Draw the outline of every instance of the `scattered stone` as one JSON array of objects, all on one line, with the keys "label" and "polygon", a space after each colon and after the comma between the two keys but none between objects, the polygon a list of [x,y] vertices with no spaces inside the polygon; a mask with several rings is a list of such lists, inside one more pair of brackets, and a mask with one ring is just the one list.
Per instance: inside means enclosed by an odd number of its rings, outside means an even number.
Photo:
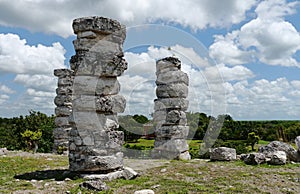
[{"label": "scattered stone", "polygon": [[276,151],[283,151],[285,152],[287,156],[287,160],[296,162],[300,162],[300,155],[297,151],[296,149],[295,149],[290,145],[286,143],[278,141],[273,141],[268,144],[269,145],[259,147],[258,151],[259,153],[263,153],[268,159],[271,158],[273,152]]},{"label": "scattered stone", "polygon": [[95,191],[103,191],[108,190],[108,187],[105,182],[103,182],[100,180],[92,180],[90,181],[86,181],[81,184],[80,185],[81,188],[84,188]]},{"label": "scattered stone", "polygon": [[139,190],[134,192],[134,194],[155,194],[153,190],[147,189],[142,189],[144,190]]},{"label": "scattered stone", "polygon": [[266,162],[266,159],[264,154],[260,153],[249,153],[251,154],[247,154],[247,155],[244,159],[244,163],[250,165],[256,165],[261,164]]},{"label": "scattered stone", "polygon": [[94,180],[109,181],[121,178],[125,177],[124,176],[123,171],[121,170],[117,171],[103,174],[81,174],[81,177],[86,180]]},{"label": "scattered stone", "polygon": [[168,171],[166,170],[168,169],[164,168],[159,171],[162,173],[164,173]]},{"label": "scattered stone", "polygon": [[138,173],[131,168],[127,167],[124,167],[123,173],[123,177],[127,180],[130,180],[136,178],[138,175]]},{"label": "scattered stone", "polygon": [[155,189],[160,187],[160,185],[159,184],[151,186],[152,189]]},{"label": "scattered stone", "polygon": [[232,148],[222,147],[217,147],[219,148],[215,148],[211,150],[210,156],[210,160],[213,161],[229,161],[236,160],[237,156],[236,158],[236,150]]},{"label": "scattered stone", "polygon": [[188,151],[185,152],[180,154],[178,158],[180,160],[191,160],[191,156]]},{"label": "scattered stone", "polygon": [[282,165],[286,164],[287,158],[286,153],[283,151],[274,151],[271,155],[271,157],[269,161],[268,162],[269,164],[274,165]]},{"label": "scattered stone", "polygon": [[0,156],[7,155],[8,151],[7,148],[0,148]]}]

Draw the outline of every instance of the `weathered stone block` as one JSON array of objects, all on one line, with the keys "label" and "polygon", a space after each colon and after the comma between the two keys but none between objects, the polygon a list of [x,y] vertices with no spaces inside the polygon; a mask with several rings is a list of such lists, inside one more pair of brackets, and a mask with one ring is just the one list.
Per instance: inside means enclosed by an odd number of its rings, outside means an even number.
[{"label": "weathered stone block", "polygon": [[175,83],[177,84],[159,85],[157,86],[156,90],[156,94],[158,98],[186,98],[188,95],[188,86],[184,84],[180,83]]},{"label": "weathered stone block", "polygon": [[123,168],[123,154],[121,153],[116,153],[118,154],[107,156],[88,156],[83,160],[77,161],[79,162],[70,163],[70,170],[73,171],[81,171],[86,172],[97,171],[102,172],[100,171],[108,172],[117,170]]},{"label": "weathered stone block", "polygon": [[232,148],[222,147],[217,147],[219,148],[215,148],[211,150],[210,155],[210,160],[215,161],[229,161],[236,160],[236,150]]},{"label": "weathered stone block", "polygon": [[81,31],[83,32],[78,32],[77,34],[77,38],[82,39],[80,38],[85,38],[92,39],[97,38],[99,35],[96,33],[92,31]]},{"label": "weathered stone block", "polygon": [[120,90],[120,85],[116,77],[106,77],[90,76],[79,76],[79,75],[75,77],[73,89],[74,89],[74,95],[78,94],[83,95],[102,95],[100,96],[107,95],[111,95],[118,94]]},{"label": "weathered stone block", "polygon": [[184,126],[177,125],[173,126],[162,126],[158,128],[157,127],[155,131],[156,137],[160,138],[177,139],[186,139],[186,138],[188,135],[189,131],[189,127],[188,126]]},{"label": "weathered stone block", "polygon": [[[111,19],[102,17],[92,16],[93,17],[88,17],[78,18],[74,20],[72,26],[75,34],[77,34],[80,32],[90,31],[94,32],[98,34],[102,34],[106,35],[111,34],[116,34],[117,32],[117,35],[124,38],[125,39],[126,28],[123,24],[122,26],[118,21]],[[121,35],[124,34],[123,36]]]},{"label": "weathered stone block", "polygon": [[121,57],[123,57],[123,53],[119,53],[112,58],[104,59],[104,57],[95,52],[77,52],[76,55],[72,56],[70,62],[71,68],[75,71],[75,75],[89,75],[104,76],[113,77],[120,76],[127,68],[127,62]]},{"label": "weathered stone block", "polygon": [[156,82],[157,85],[167,84],[178,83],[184,83],[185,85],[189,85],[189,81],[188,76],[187,74],[181,71],[169,71],[167,72],[158,74]]},{"label": "weathered stone block", "polygon": [[250,165],[256,165],[261,164],[266,162],[266,159],[264,154],[260,153],[251,153],[247,155],[244,159],[244,163]]},{"label": "weathered stone block", "polygon": [[54,75],[60,78],[68,77],[73,76],[74,72],[72,70],[68,69],[54,69]]},{"label": "weathered stone block", "polygon": [[287,156],[285,152],[283,151],[274,151],[271,155],[271,157],[269,161],[268,162],[269,164],[276,165],[282,165],[286,164],[287,160]]},{"label": "weathered stone block", "polygon": [[120,113],[124,112],[126,105],[126,100],[123,96],[119,95],[113,95],[109,96],[97,97],[96,102],[96,110],[100,112],[107,112],[116,113]]},{"label": "weathered stone block", "polygon": [[104,114],[99,114],[95,112],[91,111],[83,112],[85,111],[79,111],[73,110],[73,111],[69,118],[70,123],[72,123],[72,126],[76,126],[76,127],[81,137],[81,132],[83,136],[84,135],[90,130],[92,131],[95,130],[104,130],[104,126],[107,118],[106,117]]},{"label": "weathered stone block", "polygon": [[174,110],[172,110],[168,112],[166,116],[165,125],[186,125],[187,123],[186,115],[184,111]]},{"label": "weathered stone block", "polygon": [[56,94],[59,95],[72,95],[73,86],[61,86],[56,89]]},{"label": "weathered stone block", "polygon": [[183,98],[167,98],[163,99],[156,99],[154,102],[154,110],[156,111],[160,110],[175,109],[179,109],[183,111],[186,111],[188,108],[188,104],[189,104],[188,100],[187,100]]},{"label": "weathered stone block", "polygon": [[55,120],[55,125],[59,127],[67,126],[71,126],[70,125],[68,117],[56,117]]},{"label": "weathered stone block", "polygon": [[187,141],[184,139],[171,139],[161,138],[157,138],[155,142],[155,149],[161,150],[165,150],[171,152],[175,152],[182,153],[189,150],[188,146]]},{"label": "weathered stone block", "polygon": [[71,114],[72,110],[70,107],[62,106],[60,107],[56,107],[55,110],[55,115],[58,116],[65,116],[67,117]]},{"label": "weathered stone block", "polygon": [[119,95],[114,95],[99,97],[101,96],[96,96],[80,95],[82,96],[77,96],[77,97],[73,102],[73,110],[80,111],[95,111],[100,112],[115,113],[119,113],[124,112],[126,104],[126,100],[123,96]]},{"label": "weathered stone block", "polygon": [[66,106],[70,105],[68,103],[72,102],[72,96],[70,95],[57,95],[54,100],[55,105],[60,106]]},{"label": "weathered stone block", "polygon": [[73,84],[73,77],[65,77],[63,78],[58,78],[58,87],[65,86],[72,86]]},{"label": "weathered stone block", "polygon": [[174,57],[167,57],[162,59],[161,59],[157,61],[156,66],[157,71],[161,71],[160,70],[172,67],[178,68],[176,69],[180,70],[181,68],[181,63],[179,59]]},{"label": "weathered stone block", "polygon": [[100,56],[103,56],[104,59],[112,59],[115,55],[119,55],[119,53],[122,53],[122,45],[110,41],[104,40],[98,41],[100,40],[96,39],[80,38],[82,39],[77,39],[73,41],[73,44],[76,51],[83,51],[98,52],[96,53]]}]

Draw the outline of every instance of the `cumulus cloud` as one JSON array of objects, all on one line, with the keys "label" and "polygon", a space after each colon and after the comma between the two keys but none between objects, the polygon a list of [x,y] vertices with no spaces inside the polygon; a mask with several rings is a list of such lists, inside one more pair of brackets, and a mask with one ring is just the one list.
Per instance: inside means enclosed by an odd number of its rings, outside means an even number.
[{"label": "cumulus cloud", "polygon": [[64,63],[65,57],[64,58],[65,50],[60,43],[53,43],[53,45],[48,47],[40,44],[36,46],[31,46],[27,44],[25,39],[21,40],[19,36],[15,34],[0,34],[0,68],[1,72],[14,73],[31,74],[52,74],[53,69],[58,68],[64,67]]},{"label": "cumulus cloud", "polygon": [[[52,100],[55,96],[55,89],[57,84],[57,80],[53,75],[53,70],[57,68],[65,68],[64,64],[65,56],[64,58],[65,50],[60,43],[55,43],[51,46],[46,46],[39,44],[36,46],[32,46],[28,45],[25,39],[20,39],[19,35],[11,34],[0,34],[0,70],[1,74],[6,74],[15,75],[13,82],[23,87],[18,89],[18,94],[12,89],[5,85],[0,83],[1,104],[6,103],[6,107],[1,107],[1,114],[6,115],[6,112],[10,112],[13,116],[16,112],[18,116],[21,112],[23,114],[28,114],[23,110],[27,111],[31,109],[39,110],[43,110],[47,113],[53,112],[54,105]],[[13,99],[11,95],[15,95]]]},{"label": "cumulus cloud", "polygon": [[[227,90],[227,100],[229,111],[234,118],[247,119],[296,119],[300,113],[299,103],[300,95],[297,84],[300,82],[299,80],[288,81],[287,79],[282,77],[275,80],[270,81],[265,79],[257,80],[251,83],[246,80],[235,83],[227,83],[226,92]],[[270,110],[273,113],[270,116]]]},{"label": "cumulus cloud", "polygon": [[[196,56],[202,58],[196,53],[190,54],[176,52],[176,55],[182,62],[182,71],[186,72],[189,76],[190,81],[189,88],[189,98],[190,103],[188,111],[197,112],[205,112],[214,116],[226,113],[232,115],[234,119],[272,119],[276,118],[281,119],[296,119],[300,113],[299,104],[297,104],[300,100],[300,80],[294,80],[290,81],[283,77],[270,81],[265,79],[253,80],[255,76],[251,70],[241,65],[231,66],[224,64],[220,64],[216,65],[208,63],[208,66],[202,66],[197,68],[185,56]],[[156,97],[155,92],[155,61],[160,58],[165,57],[157,53],[171,52],[175,53],[174,48],[181,51],[192,52],[192,48],[186,48],[180,45],[170,46],[171,49],[160,47],[162,48],[149,47],[147,51],[139,54],[128,52],[124,54],[132,63],[128,65],[132,65],[125,74],[119,80],[122,86],[121,91],[122,95],[125,95],[127,102],[126,114],[139,114],[150,115],[153,111],[153,101]],[[146,70],[150,74],[143,74]],[[269,114],[272,110],[272,115]],[[136,73],[129,73],[133,71]]]},{"label": "cumulus cloud", "polygon": [[15,91],[7,86],[3,84],[0,83],[0,92],[2,92],[8,94],[12,94],[16,92],[17,91]]},{"label": "cumulus cloud", "polygon": [[169,56],[174,56],[179,58],[182,63],[182,71],[188,74],[189,78],[189,96],[188,98],[190,102],[189,111],[196,112],[207,112],[214,115],[224,114],[225,108],[225,95],[226,91],[223,85],[222,73],[226,76],[226,81],[231,80],[239,80],[246,79],[254,75],[247,68],[238,66],[233,68],[222,65],[216,65],[207,59],[201,57],[191,48],[187,48],[180,45],[175,45],[167,48],[163,47],[158,48],[152,46],[148,47],[147,52],[139,53],[125,52],[125,58],[129,63],[129,67],[123,76],[119,78],[121,84],[122,82],[121,92],[127,99],[128,108],[126,114],[134,112],[141,114],[150,115],[153,111],[153,101],[156,97],[155,92],[155,82],[156,60]]},{"label": "cumulus cloud", "polygon": [[49,33],[54,33],[65,37],[72,35],[71,22],[74,18],[91,15],[99,15],[114,18],[129,26],[151,22],[160,21],[167,23],[176,23],[194,30],[203,29],[209,27],[227,27],[233,24],[236,24],[244,20],[246,11],[250,9],[256,4],[256,0],[246,0],[248,1],[232,0],[223,1],[215,0],[203,0],[200,2],[197,0],[184,1],[178,0],[167,0],[163,1],[157,0],[148,1],[140,0],[104,0],[100,1],[88,0],[85,1],[77,0],[43,1],[37,0],[21,1],[17,3],[13,1],[0,1],[0,25],[25,28],[33,31],[37,31]]},{"label": "cumulus cloud", "polygon": [[258,60],[266,64],[272,65],[291,66],[300,67],[300,62],[295,59],[294,56],[300,49],[300,34],[292,24],[284,20],[285,16],[295,13],[296,7],[300,3],[295,1],[289,3],[284,0],[275,0],[273,1],[262,1],[255,10],[257,17],[242,26],[240,30],[236,30],[225,35],[226,36],[220,35],[215,36],[215,42],[210,47],[210,56],[216,59],[220,63],[224,63],[234,65],[239,65],[252,62]]}]

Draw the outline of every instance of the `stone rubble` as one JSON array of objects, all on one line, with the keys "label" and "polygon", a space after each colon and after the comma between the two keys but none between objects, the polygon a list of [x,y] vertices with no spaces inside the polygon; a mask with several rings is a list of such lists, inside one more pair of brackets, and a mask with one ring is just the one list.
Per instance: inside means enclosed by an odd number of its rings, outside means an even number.
[{"label": "stone rubble", "polygon": [[71,129],[71,126],[68,119],[72,111],[72,94],[73,88],[72,88],[74,76],[74,72],[72,70],[66,69],[54,69],[54,75],[59,78],[58,79],[56,92],[57,96],[55,97],[54,102],[57,107],[55,109],[56,118],[55,119],[55,124],[56,128],[53,130],[54,144],[53,149],[53,153],[58,153],[62,154],[63,152],[66,153],[68,149],[69,139],[69,133]]},{"label": "stone rubble", "polygon": [[210,160],[213,161],[232,161],[237,159],[236,150],[232,148],[223,147],[219,147],[217,148],[213,148],[210,153]]},{"label": "stone rubble", "polygon": [[271,155],[271,157],[269,161],[268,162],[269,164],[274,165],[282,165],[286,164],[287,160],[287,156],[285,152],[283,151],[274,151]]},{"label": "stone rubble", "polygon": [[155,194],[155,192],[153,190],[149,189],[142,189],[144,190],[139,190],[134,192],[134,194]]},{"label": "stone rubble", "polygon": [[120,85],[117,79],[127,68],[127,63],[123,57],[122,46],[126,36],[126,27],[115,20],[101,17],[86,17],[73,20],[73,29],[78,38],[73,42],[76,53],[70,60],[70,65],[75,75],[73,85],[72,114],[69,119],[72,126],[70,133],[69,156],[70,170],[83,172],[87,173],[91,172],[101,174],[116,172],[123,170],[123,154],[121,150],[123,144],[124,136],[122,131],[117,131],[118,126],[117,113],[123,112],[126,105],[126,101],[124,97],[118,94],[120,90]]},{"label": "stone rubble", "polygon": [[157,61],[156,66],[156,74],[157,78],[156,83],[157,86],[156,91],[157,99],[154,100],[154,110],[153,121],[156,126],[155,129],[156,138],[153,153],[154,158],[182,159],[187,160],[191,159],[189,152],[188,153],[189,147],[186,140],[189,132],[189,128],[187,125],[187,120],[185,112],[188,107],[188,99],[187,101],[189,80],[187,74],[181,71],[181,61],[174,57],[168,57]]},{"label": "stone rubble", "polygon": [[266,162],[266,158],[264,154],[260,153],[250,153],[249,155],[248,153],[244,159],[244,163],[250,165],[255,165],[262,164]]},{"label": "stone rubble", "polygon": [[258,152],[261,153],[265,154],[265,155],[268,161],[273,153],[273,152],[278,151],[283,151],[286,153],[287,159],[288,161],[299,162],[300,162],[300,153],[294,148],[290,145],[286,143],[278,141],[273,141],[268,144],[269,145],[259,147]]}]

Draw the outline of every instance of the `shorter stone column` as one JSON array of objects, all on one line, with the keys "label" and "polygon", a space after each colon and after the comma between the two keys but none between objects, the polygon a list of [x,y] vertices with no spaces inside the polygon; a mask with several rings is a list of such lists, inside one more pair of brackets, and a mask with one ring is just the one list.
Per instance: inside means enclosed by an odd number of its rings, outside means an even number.
[{"label": "shorter stone column", "polygon": [[74,76],[74,74],[72,70],[66,69],[55,69],[54,71],[54,75],[58,77],[58,86],[56,90],[56,92],[57,96],[55,97],[54,102],[57,107],[55,108],[55,112],[56,116],[55,121],[56,128],[53,131],[54,142],[53,151],[55,153],[65,153],[68,151],[69,143],[69,131],[71,130],[71,126],[69,122],[69,115],[71,114],[72,110],[72,87]]},{"label": "shorter stone column", "polygon": [[188,101],[186,100],[188,93],[188,86],[189,82],[188,75],[180,70],[181,68],[181,62],[176,58],[172,57],[168,57],[157,61],[156,66],[156,72],[157,78],[156,82],[157,86],[156,91],[157,99],[154,100],[154,114],[153,119],[155,126],[155,132],[156,136],[153,154],[154,157],[173,159],[182,159],[189,160],[190,156],[188,151],[189,147],[186,140],[189,132],[189,128],[187,125],[187,121],[185,112],[188,107]]}]

